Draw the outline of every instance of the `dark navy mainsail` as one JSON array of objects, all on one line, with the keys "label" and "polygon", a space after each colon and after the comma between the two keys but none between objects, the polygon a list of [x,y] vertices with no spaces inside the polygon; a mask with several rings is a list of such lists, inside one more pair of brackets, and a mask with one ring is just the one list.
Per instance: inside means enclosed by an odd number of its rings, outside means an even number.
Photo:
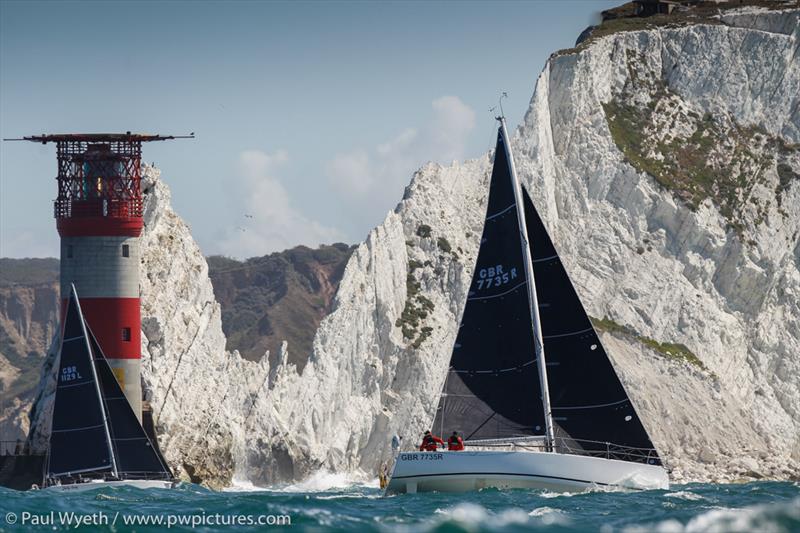
[{"label": "dark navy mainsail", "polygon": [[466,439],[489,439],[541,435],[545,433],[544,417],[535,357],[530,316],[526,271],[524,266],[515,198],[508,157],[502,136],[499,131],[489,191],[489,197],[479,253],[434,425],[435,430],[444,434],[457,429]]},{"label": "dark navy mainsail", "polygon": [[[546,356],[551,408],[557,438],[585,450],[603,452],[609,449],[609,443],[613,443],[618,458],[660,465],[660,461],[652,443],[614,369],[575,290],[543,223],[526,191],[523,189],[526,225],[529,238]],[[643,450],[625,452],[617,447],[641,448]]]},{"label": "dark navy mainsail", "polygon": [[95,376],[90,346],[77,299],[73,291],[67,303],[62,336],[52,421],[47,472],[47,478],[97,472],[111,472],[114,468],[111,446],[107,430],[104,411]]},{"label": "dark navy mainsail", "polygon": [[101,392],[106,409],[110,435],[119,472],[121,478],[173,479],[171,472],[157,448],[153,445],[140,423],[123,392],[90,328],[86,327],[93,353],[96,371],[101,387]]}]

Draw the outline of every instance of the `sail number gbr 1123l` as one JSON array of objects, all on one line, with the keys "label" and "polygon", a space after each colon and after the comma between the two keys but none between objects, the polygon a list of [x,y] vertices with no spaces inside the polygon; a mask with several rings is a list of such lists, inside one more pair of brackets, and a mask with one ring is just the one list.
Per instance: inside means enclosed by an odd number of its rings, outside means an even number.
[{"label": "sail number gbr 1123l", "polygon": [[493,267],[481,268],[478,272],[478,278],[475,280],[476,284],[476,290],[486,290],[495,287],[499,287],[509,283],[518,277],[517,268],[511,268],[509,272],[501,263]]}]

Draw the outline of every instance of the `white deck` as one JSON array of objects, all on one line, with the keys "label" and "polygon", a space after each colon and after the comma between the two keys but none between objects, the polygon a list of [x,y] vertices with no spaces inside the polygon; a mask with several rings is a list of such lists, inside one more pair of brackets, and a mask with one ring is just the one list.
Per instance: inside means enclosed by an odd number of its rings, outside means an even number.
[{"label": "white deck", "polygon": [[387,494],[436,491],[445,492],[462,492],[491,487],[501,489],[524,488],[558,491],[580,491],[603,486],[643,489],[668,489],[669,482],[666,470],[660,466],[587,456],[529,451],[438,451],[400,453],[397,458],[389,484],[386,490]]},{"label": "white deck", "polygon": [[70,484],[58,485],[48,487],[44,490],[64,491],[65,492],[81,491],[105,488],[132,487],[143,489],[149,489],[153,488],[166,489],[173,488],[177,484],[171,481],[157,480],[124,480],[116,481],[90,480],[86,482]]}]

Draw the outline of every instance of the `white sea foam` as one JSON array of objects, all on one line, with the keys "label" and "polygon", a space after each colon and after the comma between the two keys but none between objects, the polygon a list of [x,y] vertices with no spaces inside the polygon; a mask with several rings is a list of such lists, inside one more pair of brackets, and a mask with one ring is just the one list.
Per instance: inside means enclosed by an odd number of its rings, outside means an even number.
[{"label": "white sea foam", "polygon": [[667,497],[693,501],[706,500],[703,496],[697,494],[689,491],[676,491],[678,492],[673,492],[665,494],[665,497]]},{"label": "white sea foam", "polygon": [[529,513],[529,516],[538,518],[538,521],[547,526],[554,525],[565,525],[570,521],[566,513],[562,510],[545,506],[535,509]]},{"label": "white sea foam", "polygon": [[644,490],[650,490],[667,489],[669,485],[665,477],[663,480],[655,480],[650,477],[636,472],[634,472],[626,477],[618,481],[618,486],[604,486],[599,488],[613,491],[637,489]]},{"label": "white sea foam", "polygon": [[266,486],[258,486],[246,479],[234,477],[230,486],[222,490],[229,492],[254,492],[265,491],[295,493],[336,491],[342,489],[355,487],[378,488],[378,481],[362,473],[334,473],[326,471],[320,471],[297,483]]},{"label": "white sea foam", "polygon": [[498,512],[492,512],[480,505],[472,503],[462,503],[453,507],[444,509],[436,509],[434,514],[443,515],[447,520],[451,520],[466,525],[473,526],[477,524],[482,524],[489,525],[493,527],[504,527],[510,525],[519,525],[528,523],[530,520],[529,513],[517,508],[505,509]]},{"label": "white sea foam", "polygon": [[223,492],[258,492],[268,490],[265,488],[254,485],[251,481],[244,479],[237,479],[235,476],[232,480],[231,485],[228,487],[223,488]]},{"label": "white sea foam", "polygon": [[647,532],[668,533],[746,533],[757,531],[761,533],[787,533],[800,530],[800,497],[793,500],[777,503],[756,505],[743,508],[720,508],[712,509],[693,518],[685,525],[674,519],[663,521],[659,523],[633,526],[623,529],[624,533],[643,533]]},{"label": "white sea foam", "polygon": [[[348,493],[342,493],[340,494],[335,494],[323,495],[315,496],[314,499],[319,500],[327,500],[350,499],[379,499],[384,497],[382,493],[374,494]],[[358,485],[362,487],[365,485]]]},{"label": "white sea foam", "polygon": [[326,509],[310,508],[299,508],[293,511],[295,515],[302,514],[315,520],[320,526],[329,527],[333,525],[337,516],[336,514],[331,511]]},{"label": "white sea foam", "polygon": [[268,489],[274,491],[295,493],[302,492],[324,492],[338,490],[348,488],[355,486],[374,488],[378,486],[377,481],[362,473],[334,473],[326,471],[319,471],[304,480],[294,484],[272,486]]},{"label": "white sea foam", "polygon": [[571,492],[567,491],[563,492],[557,492],[546,490],[539,493],[539,497],[547,498],[570,497],[583,494],[598,492],[607,493],[611,492],[616,493],[622,493],[633,492],[634,489],[618,486],[610,486],[594,485],[589,488],[578,492]]},{"label": "white sea foam", "polygon": [[571,492],[553,492],[545,490],[538,495],[543,498],[548,498],[571,497],[579,493]]},{"label": "white sea foam", "polygon": [[685,529],[687,533],[705,532],[712,533],[744,532],[779,533],[795,531],[800,527],[800,498],[791,501],[778,504],[759,505],[741,509],[717,509],[709,511],[690,520]]},{"label": "white sea foam", "polygon": [[438,508],[435,510],[435,514],[443,514],[457,521],[464,522],[479,522],[487,518],[488,514],[487,510],[483,507],[477,504],[467,503],[463,503],[451,508],[443,509]]}]

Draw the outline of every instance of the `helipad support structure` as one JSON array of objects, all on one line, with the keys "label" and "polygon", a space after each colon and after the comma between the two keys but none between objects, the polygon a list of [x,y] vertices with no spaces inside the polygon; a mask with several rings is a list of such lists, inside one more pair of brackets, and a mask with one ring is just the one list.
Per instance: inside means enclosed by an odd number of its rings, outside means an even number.
[{"label": "helipad support structure", "polygon": [[58,195],[54,203],[54,212],[61,241],[60,284],[62,300],[62,316],[73,282],[81,300],[84,316],[108,360],[130,404],[141,421],[142,403],[141,374],[141,330],[139,276],[140,252],[139,237],[143,228],[143,208],[140,167],[142,142],[168,140],[177,136],[127,134],[65,134],[28,137],[22,139],[42,143],[55,142],[57,146],[58,172]]}]

